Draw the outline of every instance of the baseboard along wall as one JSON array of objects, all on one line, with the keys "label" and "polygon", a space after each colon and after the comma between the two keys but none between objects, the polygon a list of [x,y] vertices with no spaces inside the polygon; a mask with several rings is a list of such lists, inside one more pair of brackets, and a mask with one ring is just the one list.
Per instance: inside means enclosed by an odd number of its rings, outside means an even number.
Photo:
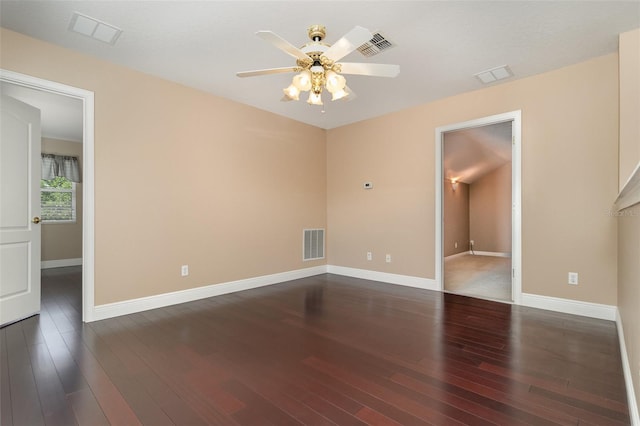
[{"label": "baseboard along wall", "polygon": [[375,271],[353,268],[331,265],[327,265],[327,273],[331,273],[346,276],[393,284],[402,285],[411,287],[437,291],[438,289],[435,280],[431,279],[411,276],[387,273]]},{"label": "baseboard along wall", "polygon": [[41,261],[41,269],[45,269],[65,267],[76,266],[80,266],[84,263],[82,258],[73,258],[71,259],[65,259],[51,260]]},{"label": "baseboard along wall", "polygon": [[616,316],[616,322],[620,347],[624,375],[631,422],[631,426],[640,426],[640,415],[637,404],[630,365],[627,353],[622,320],[617,309]]},{"label": "baseboard along wall", "polygon": [[[432,279],[398,274],[332,265],[322,265],[317,267],[301,269],[229,282],[210,285],[180,291],[94,306],[93,321],[144,311],[230,293],[275,284],[325,273],[329,273],[363,279],[429,290],[438,291],[436,281]],[[616,321],[617,310],[616,306],[601,304],[523,293],[521,304],[530,307],[606,320]],[[50,267],[73,266],[66,264]]]},{"label": "baseboard along wall", "polygon": [[485,256],[501,257],[505,257],[509,258],[511,257],[511,253],[496,252],[480,251],[475,251],[471,254]]},{"label": "baseboard along wall", "polygon": [[155,309],[206,298],[265,286],[326,273],[326,266],[321,266],[279,273],[223,283],[215,284],[184,290],[145,297],[95,306],[92,319],[94,321]]}]

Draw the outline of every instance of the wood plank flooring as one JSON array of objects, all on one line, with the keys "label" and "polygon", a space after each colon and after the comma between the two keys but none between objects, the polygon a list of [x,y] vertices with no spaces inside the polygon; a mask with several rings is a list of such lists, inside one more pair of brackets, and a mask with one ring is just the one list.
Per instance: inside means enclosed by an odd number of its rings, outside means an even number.
[{"label": "wood plank flooring", "polygon": [[63,268],[43,271],[43,313],[0,330],[1,425],[8,425],[280,425],[626,425],[630,424],[615,323],[328,274],[87,324],[81,322],[80,268]]}]

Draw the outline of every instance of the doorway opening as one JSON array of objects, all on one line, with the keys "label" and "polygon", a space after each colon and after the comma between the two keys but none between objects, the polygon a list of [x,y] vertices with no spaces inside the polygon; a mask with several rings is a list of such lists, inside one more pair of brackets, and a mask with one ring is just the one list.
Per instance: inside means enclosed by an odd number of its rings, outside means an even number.
[{"label": "doorway opening", "polygon": [[[52,262],[47,265],[60,266],[70,266],[81,263],[82,267],[82,320],[87,323],[94,319],[94,149],[94,93],[86,90],[5,70],[0,70],[0,82],[4,91],[12,92],[15,98],[22,97],[24,102],[28,104],[31,96],[31,104],[38,102],[32,99],[41,99],[48,98],[51,102],[57,99],[61,102],[79,102],[81,106],[82,146],[81,150],[82,166],[81,170],[82,178],[81,194],[77,194],[82,200],[81,223],[81,259],[73,259],[60,263]],[[57,150],[56,154],[66,154],[62,151],[70,145],[61,144],[56,139],[43,142],[43,147],[48,143],[47,150]]]},{"label": "doorway opening", "polygon": [[436,279],[437,287],[442,291],[511,303],[520,303],[521,289],[520,145],[521,114],[520,110],[443,127],[436,129]]}]

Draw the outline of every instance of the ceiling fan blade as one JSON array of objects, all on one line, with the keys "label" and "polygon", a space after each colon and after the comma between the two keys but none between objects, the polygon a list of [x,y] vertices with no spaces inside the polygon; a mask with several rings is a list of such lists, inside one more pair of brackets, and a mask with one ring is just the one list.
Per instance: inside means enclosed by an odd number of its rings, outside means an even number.
[{"label": "ceiling fan blade", "polygon": [[293,57],[299,59],[306,60],[309,58],[306,54],[296,47],[294,46],[284,39],[271,31],[259,31],[255,34],[264,40],[269,42],[281,50]]},{"label": "ceiling fan blade", "polygon": [[284,67],[280,68],[274,68],[258,70],[255,70],[239,72],[236,75],[239,77],[250,77],[264,75],[278,74],[281,73],[295,72],[297,68],[295,67]]},{"label": "ceiling fan blade", "polygon": [[363,75],[367,76],[386,77],[396,77],[400,71],[399,65],[370,63],[340,63],[341,69],[341,74]]},{"label": "ceiling fan blade", "polygon": [[367,29],[359,26],[356,26],[330,47],[323,55],[335,62],[339,60],[353,51],[363,44],[370,40],[374,35]]}]

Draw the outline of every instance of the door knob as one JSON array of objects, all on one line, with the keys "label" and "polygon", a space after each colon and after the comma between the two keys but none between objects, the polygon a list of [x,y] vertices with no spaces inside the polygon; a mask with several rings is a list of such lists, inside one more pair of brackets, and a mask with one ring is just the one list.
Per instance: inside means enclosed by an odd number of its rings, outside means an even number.
[{"label": "door knob", "polygon": [[41,221],[40,217],[37,217],[37,216],[33,218],[32,221],[35,224],[39,224]]}]

